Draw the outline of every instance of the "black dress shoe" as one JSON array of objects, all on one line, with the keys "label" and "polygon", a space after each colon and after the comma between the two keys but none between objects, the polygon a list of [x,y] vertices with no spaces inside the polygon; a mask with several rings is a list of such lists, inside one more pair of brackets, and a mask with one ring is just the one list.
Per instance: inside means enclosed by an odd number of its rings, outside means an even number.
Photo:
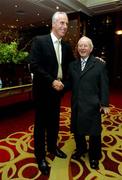
[{"label": "black dress shoe", "polygon": [[58,157],[61,158],[65,159],[67,156],[65,153],[58,148],[57,147],[55,151],[50,151],[51,154],[53,154]]},{"label": "black dress shoe", "polygon": [[44,175],[49,175],[50,169],[46,160],[44,159],[42,159],[39,163],[38,165],[39,169],[42,173]]},{"label": "black dress shoe", "polygon": [[97,160],[90,160],[90,167],[93,169],[98,169],[99,167],[99,161]]},{"label": "black dress shoe", "polygon": [[78,150],[77,150],[72,154],[71,158],[75,160],[78,160],[82,157],[81,156],[85,157],[85,153],[87,153],[87,150],[86,150],[82,152]]}]

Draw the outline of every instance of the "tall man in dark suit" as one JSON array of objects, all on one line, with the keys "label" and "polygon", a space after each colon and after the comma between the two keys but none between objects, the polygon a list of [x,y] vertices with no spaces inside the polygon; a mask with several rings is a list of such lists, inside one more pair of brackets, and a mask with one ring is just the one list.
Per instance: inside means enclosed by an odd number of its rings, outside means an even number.
[{"label": "tall man in dark suit", "polygon": [[35,150],[34,150],[37,161],[39,168],[43,174],[48,175],[49,173],[49,168],[48,164],[46,160],[46,150],[52,154],[61,158],[67,158],[66,154],[60,150],[57,146],[57,142],[59,126],[60,112],[60,106],[61,98],[63,94],[63,86],[64,88],[63,82],[66,80],[68,64],[74,59],[73,53],[71,47],[67,43],[62,40],[67,31],[68,25],[68,18],[66,13],[62,12],[56,12],[52,18],[52,29],[50,34],[41,36],[38,36],[34,38],[30,55],[30,70],[33,74],[33,94],[35,102],[36,109],[36,113],[34,129],[34,146]]},{"label": "tall man in dark suit", "polygon": [[[91,53],[93,49],[93,44],[91,40],[88,37],[82,36],[78,42],[77,48],[79,56],[78,60],[75,61],[70,64],[69,69],[69,73],[72,90],[72,99],[71,106],[72,110],[71,119],[71,129],[74,134],[74,136],[76,144],[76,151],[73,153],[72,158],[76,160],[78,160],[82,155],[88,151],[90,163],[91,168],[96,169],[98,168],[99,160],[101,157],[101,129],[102,131],[101,124],[101,112],[102,110],[105,114],[109,113],[109,96],[108,79],[106,69],[106,63],[97,58],[94,57]],[[90,137],[89,138],[89,149],[87,146],[87,141],[86,136]]]}]

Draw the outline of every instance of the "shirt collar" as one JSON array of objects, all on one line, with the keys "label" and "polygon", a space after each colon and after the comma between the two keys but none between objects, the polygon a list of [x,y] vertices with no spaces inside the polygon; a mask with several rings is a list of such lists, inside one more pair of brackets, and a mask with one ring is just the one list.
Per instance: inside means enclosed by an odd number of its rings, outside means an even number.
[{"label": "shirt collar", "polygon": [[53,43],[57,42],[58,41],[56,40],[61,41],[61,39],[59,39],[55,36],[53,32],[51,32],[51,36]]},{"label": "shirt collar", "polygon": [[82,60],[80,61],[84,61],[87,62],[88,58],[87,56],[86,58],[82,59],[84,58],[79,58]]}]

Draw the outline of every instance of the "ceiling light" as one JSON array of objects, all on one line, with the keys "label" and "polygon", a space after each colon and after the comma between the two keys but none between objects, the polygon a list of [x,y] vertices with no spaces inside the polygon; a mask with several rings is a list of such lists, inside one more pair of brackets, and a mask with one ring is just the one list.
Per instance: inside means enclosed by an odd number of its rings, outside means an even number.
[{"label": "ceiling light", "polygon": [[122,30],[117,30],[115,31],[116,35],[122,35]]},{"label": "ceiling light", "polygon": [[56,6],[56,10],[59,10],[59,6]]},{"label": "ceiling light", "polygon": [[17,27],[13,25],[12,25],[8,26],[13,29]]},{"label": "ceiling light", "polygon": [[34,27],[34,24],[30,24],[30,27]]},{"label": "ceiling light", "polygon": [[17,4],[13,7],[17,8],[19,6]]}]

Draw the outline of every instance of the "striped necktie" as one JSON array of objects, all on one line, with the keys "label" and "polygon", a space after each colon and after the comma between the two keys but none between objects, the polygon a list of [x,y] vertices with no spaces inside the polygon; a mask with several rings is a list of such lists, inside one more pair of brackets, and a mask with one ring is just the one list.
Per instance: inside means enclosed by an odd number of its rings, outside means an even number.
[{"label": "striped necktie", "polygon": [[82,59],[81,62],[81,70],[83,71],[85,67],[86,63],[86,61]]}]

